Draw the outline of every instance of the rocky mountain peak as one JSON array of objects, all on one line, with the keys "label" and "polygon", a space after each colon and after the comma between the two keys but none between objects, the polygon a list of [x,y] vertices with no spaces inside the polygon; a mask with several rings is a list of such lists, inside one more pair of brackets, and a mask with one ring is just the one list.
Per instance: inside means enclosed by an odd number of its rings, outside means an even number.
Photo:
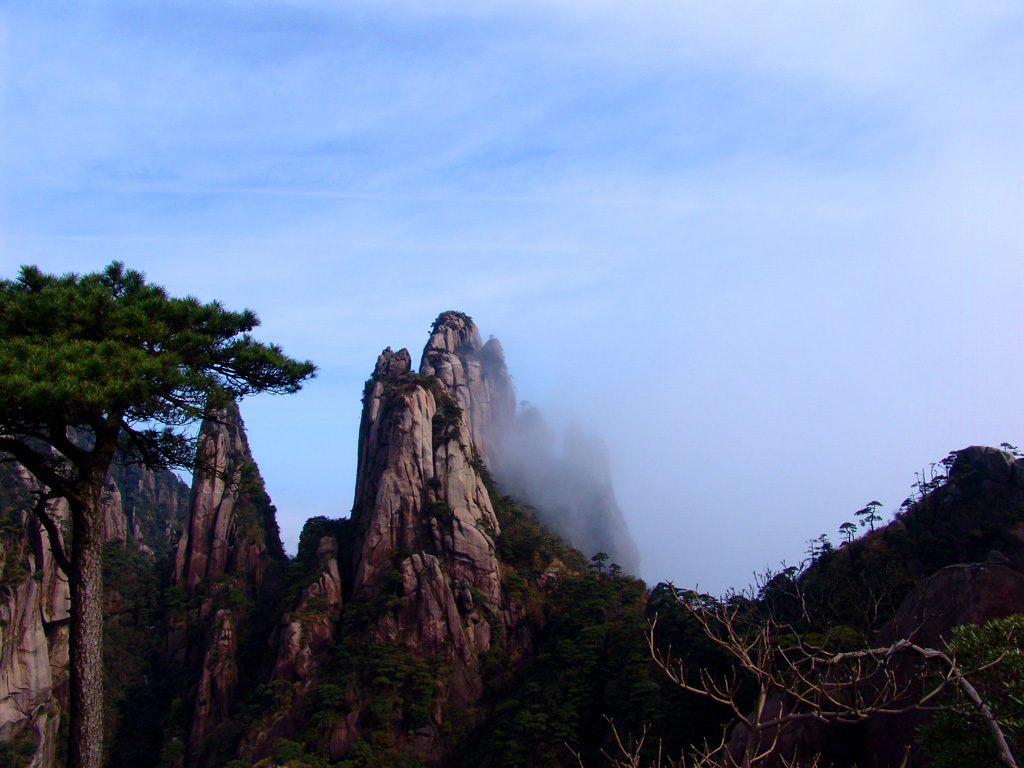
[{"label": "rocky mountain peak", "polygon": [[272,507],[263,488],[263,482],[252,458],[237,404],[231,401],[225,408],[210,414],[202,423],[197,450],[199,458],[194,474],[190,506],[177,547],[174,576],[175,583],[184,585],[190,595],[202,579],[217,579],[228,573],[238,572],[258,582],[261,574],[261,559],[266,553],[283,559],[283,552]]},{"label": "rocky mountain peak", "polygon": [[[501,344],[494,336],[484,344],[471,318],[460,312],[447,311],[437,317],[422,356],[420,374],[438,378],[462,411],[471,447],[482,458],[504,491],[535,507],[540,518],[565,541],[588,555],[603,552],[628,573],[638,573],[640,557],[612,488],[608,458],[599,440],[576,429],[565,436],[561,457],[555,451],[555,436],[534,407],[516,413],[516,397]],[[386,358],[387,350],[378,361],[378,369]]]},{"label": "rocky mountain peak", "polygon": [[516,399],[512,383],[507,371],[500,342],[493,338],[484,344],[472,319],[463,313],[449,311],[441,314],[433,324],[432,332],[421,358],[420,375],[436,377],[442,382],[463,413],[470,440],[469,447],[490,464],[496,457],[495,445],[500,435],[508,430],[515,417]]},{"label": "rocky mountain peak", "polygon": [[397,377],[402,375],[411,371],[411,357],[407,349],[401,349],[397,352],[392,351],[388,346],[378,357],[373,376],[374,378],[387,377]]},{"label": "rocky mountain peak", "polygon": [[1009,486],[1024,489],[1024,462],[1016,460],[1013,455],[1003,450],[984,446],[971,446],[956,452],[949,474],[950,481],[970,486],[980,483],[993,487],[1000,486]]},{"label": "rocky mountain peak", "polygon": [[[354,601],[387,601],[392,608],[378,619],[372,631],[375,640],[397,646],[419,658],[441,658],[449,671],[439,683],[447,701],[461,706],[477,700],[483,691],[481,658],[515,621],[506,607],[495,541],[501,530],[478,461],[489,452],[496,422],[514,417],[515,400],[499,343],[483,344],[472,320],[461,313],[445,312],[436,320],[424,352],[419,375],[410,371],[408,351],[384,349],[365,388],[352,523],[359,534],[352,559]],[[335,740],[339,756],[359,733],[358,718]]]},{"label": "rocky mountain peak", "polygon": [[[229,721],[238,704],[242,685],[240,657],[242,640],[255,624],[252,606],[267,599],[267,574],[285,560],[272,505],[265,491],[263,481],[252,458],[237,404],[231,401],[225,408],[209,412],[200,429],[190,503],[176,551],[173,579],[191,598],[201,594],[201,599],[170,622],[166,651],[170,663],[197,679],[191,688],[194,704],[187,742],[191,762],[201,752],[201,745]],[[189,631],[189,627],[202,627],[202,632]]]},{"label": "rocky mountain peak", "polygon": [[[433,324],[430,337],[423,352],[423,361],[427,361],[428,357],[435,352],[462,353],[476,353],[481,349],[482,343],[480,334],[476,326],[468,315],[455,311],[447,311],[440,314]],[[423,362],[421,362],[421,373],[423,368]]]}]

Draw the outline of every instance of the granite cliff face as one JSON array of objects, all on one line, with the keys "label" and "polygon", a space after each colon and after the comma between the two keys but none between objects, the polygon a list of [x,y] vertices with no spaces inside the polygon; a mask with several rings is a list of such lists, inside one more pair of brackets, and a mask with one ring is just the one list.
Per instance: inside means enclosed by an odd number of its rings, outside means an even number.
[{"label": "granite cliff face", "polygon": [[[299,566],[300,579],[292,588],[298,595],[291,608],[284,613],[270,638],[269,647],[276,652],[267,687],[275,696],[251,726],[237,753],[244,759],[254,761],[267,756],[278,739],[296,737],[304,724],[310,698],[320,683],[322,666],[329,664],[332,647],[337,639],[344,600],[343,589],[350,582],[338,530],[347,521],[329,521],[323,518],[315,518],[307,523],[293,566]],[[326,748],[332,754],[341,754],[349,742],[333,734],[355,722],[357,715],[350,712],[348,716],[332,723]],[[353,696],[349,695],[345,698],[351,705]]]},{"label": "granite cliff face", "polygon": [[[383,351],[365,388],[354,506],[349,520],[315,518],[307,523],[296,559],[286,561],[269,500],[250,451],[235,403],[203,420],[188,508],[179,482],[175,490],[139,468],[122,467],[112,474],[102,497],[105,539],[124,543],[152,564],[146,576],[136,560],[131,583],[108,580],[107,625],[122,642],[141,644],[120,669],[115,659],[113,701],[166,699],[155,705],[143,740],[184,766],[214,766],[236,757],[255,762],[267,759],[280,739],[301,739],[335,762],[371,738],[424,760],[437,761],[451,748],[450,712],[470,712],[485,693],[486,664],[512,667],[529,654],[544,623],[543,597],[564,574],[587,574],[586,563],[531,521],[501,555],[502,524],[495,503],[521,527],[530,514],[500,496],[487,468],[513,483],[517,457],[511,447],[520,417],[499,341],[483,341],[471,319],[448,311],[435,321],[416,374],[408,351]],[[18,477],[9,516],[19,530],[0,541],[5,565],[0,656],[0,739],[17,739],[30,730],[39,736],[38,766],[53,765],[67,666],[68,593],[40,528],[26,513],[31,485]],[[600,468],[570,493],[578,505],[612,508],[621,521],[606,471]],[[380,683],[397,676],[404,692],[385,718],[379,704],[391,695]],[[555,504],[549,512],[588,526],[571,505]],[[257,716],[239,717],[246,696],[263,703]],[[147,638],[157,619],[165,625],[159,650]],[[157,584],[161,557],[168,558],[168,584]],[[111,745],[126,737],[113,713]],[[311,718],[316,711],[319,737],[310,737]],[[110,568],[130,568],[116,552]],[[67,511],[55,503],[53,515],[64,520]]]},{"label": "granite cliff face", "polygon": [[[435,703],[418,718],[413,741],[409,742],[407,712],[396,713],[402,725],[391,734],[395,742],[425,757],[441,755],[436,739],[448,707],[467,707],[483,694],[482,659],[497,641],[517,655],[530,638],[504,588],[495,542],[501,528],[483,479],[483,456],[492,449],[495,427],[514,417],[514,398],[497,341],[482,344],[476,327],[463,315],[447,312],[438,318],[425,350],[420,374],[412,372],[409,352],[385,349],[365,389],[354,506],[344,549],[331,534],[320,536],[315,560],[320,576],[302,591],[296,606],[284,619],[272,681],[293,682],[295,692],[284,710],[252,734],[253,749],[242,751],[248,757],[260,757],[275,736],[295,734],[303,724],[303,708],[310,696],[322,696],[324,652],[333,641],[391,648],[392,663],[407,669],[436,670],[427,697]],[[342,708],[329,730],[327,750],[332,760],[341,759],[371,726],[369,682],[348,682]],[[337,622],[344,603],[348,612],[341,638]]]},{"label": "granite cliff face", "polygon": [[481,373],[479,333],[462,317],[451,312],[439,318],[424,354],[423,372],[417,376],[408,370],[408,354],[383,352],[367,387],[364,415],[360,430],[360,457],[352,519],[363,538],[355,559],[353,599],[377,600],[396,571],[400,580],[393,591],[402,604],[376,628],[379,640],[401,643],[425,656],[441,653],[452,670],[446,700],[462,705],[481,694],[478,657],[490,648],[491,632],[488,615],[503,620],[501,581],[494,540],[501,530],[476,463],[481,459],[474,436],[486,447],[492,421],[511,412],[505,376],[492,391],[492,378]]},{"label": "granite cliff face", "polygon": [[171,663],[183,667],[195,681],[187,693],[193,705],[187,731],[177,737],[186,745],[190,764],[206,762],[200,753],[212,752],[204,746],[236,712],[243,688],[251,681],[239,660],[242,644],[267,642],[253,616],[255,607],[272,599],[284,557],[273,509],[251,456],[236,403],[229,404],[224,410],[208,415],[201,427],[190,502],[176,549],[172,582],[185,593],[187,607],[170,617],[166,655]]},{"label": "granite cliff face", "polygon": [[343,605],[341,572],[338,564],[339,546],[336,536],[322,536],[317,544],[315,580],[302,590],[296,608],[284,614],[281,627],[279,651],[272,674],[271,679],[298,682],[309,680],[315,664],[329,648],[336,635],[336,624]]},{"label": "granite cliff face", "polygon": [[499,341],[493,337],[484,344],[476,327],[468,317],[460,313],[446,311],[435,321],[432,332],[421,357],[420,375],[437,377],[465,415],[465,424],[469,430],[464,442],[476,450],[480,457],[490,464],[495,460],[495,444],[510,428],[516,415],[516,402],[514,390],[506,368],[503,350]]},{"label": "granite cliff face", "polygon": [[189,509],[176,550],[174,582],[184,586],[191,596],[202,579],[217,580],[228,574],[245,574],[246,581],[256,585],[262,581],[265,555],[282,557],[283,551],[272,510],[263,488],[263,483],[250,453],[237,404],[231,403],[224,411],[211,415],[202,423],[197,451],[199,458],[194,474]]},{"label": "granite cliff face", "polygon": [[[239,756],[255,762],[267,757],[280,739],[308,738],[311,712],[320,711],[319,751],[330,761],[342,760],[372,743],[434,763],[452,746],[442,742],[450,712],[468,712],[485,691],[484,665],[487,658],[521,659],[531,646],[538,618],[527,620],[522,601],[511,596],[505,580],[517,577],[510,564],[499,562],[500,523],[485,479],[487,464],[497,457],[497,438],[515,419],[514,394],[498,341],[484,343],[468,316],[449,311],[436,320],[416,374],[409,351],[384,349],[364,390],[353,510],[350,520],[313,519],[306,524],[294,565],[302,575],[290,587],[290,602],[273,638],[277,655],[265,690],[276,692],[240,747]],[[545,589],[564,566],[554,566],[532,587],[518,577],[518,593]]]},{"label": "granite cliff face", "polygon": [[[0,741],[15,741],[20,737],[33,737],[39,742],[32,765],[45,766],[51,764],[56,750],[57,730],[66,705],[68,649],[68,626],[70,603],[66,577],[57,568],[50,553],[48,537],[37,520],[20,513],[21,536],[5,540],[2,553],[4,585],[0,599]],[[65,505],[51,504],[51,511],[57,516],[68,514]]]},{"label": "granite cliff face", "polygon": [[528,407],[517,413],[515,393],[499,340],[492,338],[483,344],[475,326],[459,313],[445,313],[438,320],[421,358],[420,375],[437,376],[466,416],[470,442],[505,492],[533,507],[541,520],[570,545],[590,556],[603,551],[627,573],[638,574],[640,557],[614,493],[607,452],[600,440],[572,427],[564,436],[561,453],[555,451],[555,435],[536,408]]}]

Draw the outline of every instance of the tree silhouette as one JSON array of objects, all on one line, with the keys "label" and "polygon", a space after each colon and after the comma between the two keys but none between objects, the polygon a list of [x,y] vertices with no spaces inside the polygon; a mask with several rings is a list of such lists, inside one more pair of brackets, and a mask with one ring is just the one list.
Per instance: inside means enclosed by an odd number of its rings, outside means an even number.
[{"label": "tree silhouette", "polygon": [[856,516],[862,518],[860,523],[861,527],[869,524],[871,533],[875,530],[875,523],[881,521],[882,517],[877,514],[877,509],[883,506],[880,501],[871,501],[862,509],[855,513]]},{"label": "tree silhouette", "polygon": [[848,544],[852,542],[856,534],[857,526],[852,522],[844,522],[839,529],[840,534],[845,538],[845,543]]}]

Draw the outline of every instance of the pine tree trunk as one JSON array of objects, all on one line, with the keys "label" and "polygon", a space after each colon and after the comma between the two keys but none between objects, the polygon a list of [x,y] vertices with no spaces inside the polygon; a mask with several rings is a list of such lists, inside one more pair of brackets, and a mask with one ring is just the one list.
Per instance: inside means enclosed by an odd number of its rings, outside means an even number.
[{"label": "pine tree trunk", "polygon": [[90,483],[91,488],[83,489],[80,499],[70,501],[73,523],[71,569],[69,580],[71,599],[70,647],[69,746],[69,768],[101,768],[103,753],[103,694],[102,607],[103,598],[102,565],[103,530],[100,502],[102,483],[102,475],[99,483]]}]

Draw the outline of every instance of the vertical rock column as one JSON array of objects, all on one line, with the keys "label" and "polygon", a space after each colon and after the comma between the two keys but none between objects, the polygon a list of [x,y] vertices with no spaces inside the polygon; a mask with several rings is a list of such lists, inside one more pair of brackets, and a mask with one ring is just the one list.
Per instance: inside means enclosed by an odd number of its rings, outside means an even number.
[{"label": "vertical rock column", "polygon": [[[376,636],[380,641],[397,642],[419,657],[441,655],[452,672],[444,698],[457,705],[472,702],[482,693],[478,656],[492,644],[490,619],[502,615],[501,579],[493,541],[500,527],[475,463],[487,441],[487,425],[494,411],[477,356],[482,348],[476,327],[463,316],[448,312],[439,319],[425,351],[423,373],[414,375],[407,350],[382,352],[365,392],[353,519],[362,540],[355,553],[353,599],[399,598],[400,604],[378,621]],[[386,588],[396,594],[381,595]]]},{"label": "vertical rock column", "polygon": [[456,312],[444,312],[435,321],[432,332],[421,358],[420,375],[437,377],[462,410],[468,430],[466,443],[476,449],[480,457],[490,466],[497,457],[496,446],[503,433],[511,427],[516,415],[516,398],[511,379],[507,371],[503,350],[499,341],[493,337],[483,344],[479,331],[467,316]]},{"label": "vertical rock column", "polygon": [[231,402],[227,408],[205,419],[201,427],[198,449],[200,460],[194,473],[190,506],[176,550],[174,581],[192,594],[201,579],[219,579],[229,573],[244,574],[249,582],[258,583],[262,577],[262,559],[265,554],[280,555],[283,551],[262,482],[251,456],[237,404]]},{"label": "vertical rock column", "polygon": [[238,662],[240,631],[255,601],[259,598],[269,560],[284,557],[271,506],[248,446],[237,405],[231,402],[224,410],[212,414],[202,423],[190,505],[176,550],[174,583],[183,587],[191,599],[203,583],[206,587],[204,598],[185,620],[199,623],[206,629],[198,645],[189,645],[184,620],[172,627],[168,645],[171,657],[198,670],[194,710],[187,744],[191,755],[223,723],[228,721],[236,710],[242,682]]}]

